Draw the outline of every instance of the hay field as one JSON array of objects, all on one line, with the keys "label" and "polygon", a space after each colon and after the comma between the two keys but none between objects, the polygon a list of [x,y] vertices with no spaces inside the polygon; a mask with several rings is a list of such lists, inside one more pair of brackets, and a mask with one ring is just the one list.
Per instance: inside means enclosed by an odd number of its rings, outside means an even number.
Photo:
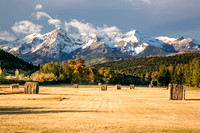
[{"label": "hay field", "polygon": [[64,85],[54,86],[40,86],[40,91],[38,95],[30,95],[19,92],[19,94],[10,94],[5,85],[0,87],[0,132],[87,132],[102,133],[109,132],[118,133],[141,132],[200,132],[200,90],[196,89],[187,88],[185,101],[170,101],[166,88],[159,88],[137,87],[133,90],[130,90],[129,87],[122,86],[122,90],[116,90],[114,86],[108,86],[108,91],[100,91],[100,86],[86,86],[80,85],[78,89],[71,86]]}]

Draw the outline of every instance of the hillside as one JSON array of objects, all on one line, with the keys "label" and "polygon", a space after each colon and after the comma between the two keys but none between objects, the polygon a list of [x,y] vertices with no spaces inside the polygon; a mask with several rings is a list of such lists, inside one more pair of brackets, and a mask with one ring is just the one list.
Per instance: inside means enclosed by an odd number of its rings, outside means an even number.
[{"label": "hillside", "polygon": [[110,67],[115,70],[119,70],[125,72],[126,75],[139,76],[143,75],[141,74],[151,73],[155,71],[158,71],[160,65],[170,66],[168,65],[172,64],[174,66],[176,66],[178,64],[186,64],[192,61],[194,58],[199,57],[200,57],[200,53],[198,52],[194,52],[192,53],[185,53],[176,55],[168,56],[150,57],[138,58],[127,60],[116,61],[112,61],[100,64],[93,65],[92,67],[96,67],[94,68],[99,69],[102,67]]},{"label": "hillside", "polygon": [[0,50],[0,66],[3,70],[5,67],[5,69],[10,71],[14,70],[13,71],[17,69],[21,69],[20,70],[33,72],[37,70],[38,68],[35,66],[22,60],[17,57],[13,56],[13,55],[6,52],[2,50]]}]

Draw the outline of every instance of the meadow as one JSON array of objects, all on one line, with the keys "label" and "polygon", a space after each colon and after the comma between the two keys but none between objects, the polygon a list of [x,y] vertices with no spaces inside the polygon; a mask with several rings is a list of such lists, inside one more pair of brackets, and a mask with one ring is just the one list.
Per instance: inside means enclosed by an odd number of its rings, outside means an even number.
[{"label": "meadow", "polygon": [[115,86],[108,86],[108,91],[101,91],[100,86],[90,85],[80,85],[79,88],[73,88],[73,86],[67,85],[40,86],[40,90],[38,95],[34,94],[23,94],[23,86],[20,86],[20,91],[12,92],[4,85],[0,85],[0,132],[73,132],[89,132],[100,133],[105,132],[118,133],[141,132],[200,132],[200,89],[194,88],[186,88],[186,100],[182,101],[169,100],[169,94],[166,88],[159,87],[151,88],[138,86],[134,89],[130,91],[129,86],[122,86],[122,90],[116,90]]}]

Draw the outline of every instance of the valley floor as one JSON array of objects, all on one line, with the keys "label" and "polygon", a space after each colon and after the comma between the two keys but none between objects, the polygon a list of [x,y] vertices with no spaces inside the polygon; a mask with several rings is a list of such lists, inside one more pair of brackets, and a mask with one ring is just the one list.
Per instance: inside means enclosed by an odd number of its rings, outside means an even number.
[{"label": "valley floor", "polygon": [[108,86],[108,91],[100,91],[100,86],[80,86],[76,89],[66,85],[62,85],[58,86],[42,86],[38,95],[13,94],[3,93],[4,88],[0,88],[0,132],[93,132],[98,133],[111,132],[115,133],[138,132],[200,132],[200,90],[197,89],[187,88],[186,93],[186,101],[170,101],[166,88],[159,88],[137,87],[133,90],[130,90],[128,86],[122,86],[122,90],[116,90],[114,86]]}]

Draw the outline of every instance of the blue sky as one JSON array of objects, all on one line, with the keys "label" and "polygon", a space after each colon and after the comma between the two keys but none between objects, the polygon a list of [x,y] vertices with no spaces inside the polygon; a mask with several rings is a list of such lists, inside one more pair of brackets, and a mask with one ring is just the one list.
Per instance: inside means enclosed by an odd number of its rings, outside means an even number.
[{"label": "blue sky", "polygon": [[117,31],[126,32],[136,29],[149,36],[157,37],[157,36],[180,37],[180,36],[189,37],[195,39],[200,40],[200,0],[0,0],[0,39],[12,40],[26,35],[34,32],[41,33],[45,33],[50,31],[58,27],[68,30],[72,27],[74,27],[83,32],[91,32],[95,29],[108,27],[112,29]]}]

